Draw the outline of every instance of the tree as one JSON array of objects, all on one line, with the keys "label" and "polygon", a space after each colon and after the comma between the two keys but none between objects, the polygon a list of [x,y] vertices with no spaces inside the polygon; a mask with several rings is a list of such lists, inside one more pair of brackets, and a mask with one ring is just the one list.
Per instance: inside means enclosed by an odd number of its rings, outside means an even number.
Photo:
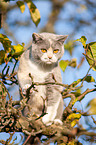
[{"label": "tree", "polygon": [[[40,15],[39,11],[35,5],[31,0],[24,0],[15,2],[15,0],[13,5],[10,0],[4,0],[6,1],[1,0],[0,5],[0,25],[2,28],[2,32],[0,35],[0,41],[2,45],[0,52],[0,65],[1,63],[0,83],[0,132],[7,132],[11,135],[5,142],[3,138],[0,141],[0,143],[5,144],[15,144],[16,138],[12,141],[12,137],[15,132],[23,132],[26,136],[26,140],[25,138],[24,144],[28,144],[30,142],[29,144],[41,144],[42,141],[44,144],[48,144],[51,142],[61,144],[82,144],[83,142],[79,139],[80,137],[85,140],[89,142],[96,142],[96,135],[95,130],[96,120],[93,114],[96,114],[96,98],[92,99],[86,106],[91,107],[87,111],[83,111],[75,107],[75,105],[78,101],[80,103],[86,96],[88,94],[92,95],[92,93],[96,91],[95,79],[90,73],[89,75],[90,69],[96,71],[96,42],[86,43],[87,40],[85,36],[81,36],[80,38],[73,41],[75,37],[76,31],[78,31],[86,25],[89,27],[94,21],[96,17],[96,13],[95,8],[96,2],[92,2],[89,0],[85,0],[83,4],[80,5],[80,3],[76,1],[72,1],[68,0],[60,1],[51,0],[52,5],[52,9],[50,13],[49,18],[46,24],[40,31],[52,32],[56,33],[54,26],[60,18],[60,14],[67,6],[67,4],[71,5],[71,4],[77,8],[78,12],[73,16],[68,15],[67,20],[65,21],[70,21],[71,24],[77,22],[77,23],[71,31],[69,39],[65,45],[65,49],[72,55],[78,41],[81,42],[83,50],[83,55],[81,55],[81,61],[77,67],[76,59],[66,60],[61,60],[59,64],[64,73],[69,66],[75,68],[75,72],[79,67],[79,70],[86,59],[90,67],[82,78],[79,78],[73,82],[69,84],[60,84],[54,79],[56,85],[60,85],[64,87],[64,91],[60,93],[62,93],[62,97],[64,98],[64,103],[66,98],[70,98],[70,101],[64,106],[63,121],[63,126],[57,126],[53,124],[47,128],[41,121],[41,117],[37,118],[35,115],[30,118],[26,118],[21,114],[22,110],[27,104],[27,100],[29,99],[30,89],[38,85],[45,85],[49,83],[53,84],[53,82],[43,82],[41,83],[32,81],[31,87],[27,90],[26,94],[26,98],[22,95],[22,91],[20,88],[20,93],[23,99],[18,101],[13,99],[13,95],[10,95],[10,87],[11,89],[13,84],[18,85],[18,81],[16,76],[17,68],[16,70],[20,56],[24,51],[25,47],[24,43],[20,44],[16,38],[14,30],[11,31],[12,27],[17,28],[21,26],[29,27],[32,20],[37,27],[40,21]],[[31,18],[31,20],[28,16],[26,21],[23,21],[15,19],[14,21],[8,21],[8,17],[10,12],[19,7],[20,10],[23,14],[27,3]],[[83,11],[87,10],[90,14],[91,11],[92,17],[90,22],[88,19],[82,19],[79,14],[78,18],[77,15],[81,10]],[[85,116],[89,116],[92,121],[92,123],[86,120],[86,129],[80,121],[83,117],[83,120],[87,117]],[[90,89],[89,84],[93,83],[93,84]],[[12,39],[15,44],[13,46],[11,39]],[[85,82],[88,84],[86,88]],[[28,76],[32,79],[31,75]],[[21,142],[23,137],[21,136]],[[61,19],[63,17],[61,14]],[[30,40],[29,42],[28,46],[30,44]],[[20,142],[17,143],[20,144]]]}]

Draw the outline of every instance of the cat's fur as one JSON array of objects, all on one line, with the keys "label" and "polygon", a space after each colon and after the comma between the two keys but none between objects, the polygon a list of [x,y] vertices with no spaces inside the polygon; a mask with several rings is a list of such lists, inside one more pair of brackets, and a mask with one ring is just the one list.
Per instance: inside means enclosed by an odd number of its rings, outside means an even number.
[{"label": "cat's fur", "polygon": [[[31,73],[34,82],[51,82],[53,81],[54,82],[52,75],[53,74],[57,82],[63,83],[62,82],[62,81],[60,69],[58,63],[58,61],[62,56],[64,52],[64,42],[67,37],[67,35],[58,35],[50,33],[42,33],[36,34],[38,33],[33,33],[32,38],[33,36],[32,46],[24,52],[20,59],[19,69],[18,70],[18,79],[20,87],[25,91],[31,84],[31,80],[29,76],[29,73]],[[63,110],[63,100],[60,92],[62,89],[62,87],[54,85],[48,84],[49,85],[44,85],[36,86],[36,88],[38,91],[38,92],[33,90],[32,94],[31,92],[31,97],[28,102],[30,105],[32,109],[31,108],[30,112],[26,106],[24,110],[24,114],[26,117],[29,112],[31,114],[35,112],[36,114],[40,116],[42,113],[42,112],[44,105],[43,98],[44,100],[45,98],[45,110],[47,114],[42,117],[42,119],[43,123],[47,125],[51,125],[53,121],[54,122],[58,123],[56,122],[63,123],[61,122]],[[43,53],[42,49],[44,49],[43,51],[47,51]],[[54,50],[59,51],[57,52],[54,51]],[[53,51],[56,52],[54,54]]]}]

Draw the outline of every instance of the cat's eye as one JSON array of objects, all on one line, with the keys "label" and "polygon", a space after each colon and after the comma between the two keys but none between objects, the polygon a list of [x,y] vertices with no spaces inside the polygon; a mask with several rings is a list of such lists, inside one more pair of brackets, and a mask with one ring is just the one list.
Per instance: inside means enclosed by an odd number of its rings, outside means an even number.
[{"label": "cat's eye", "polygon": [[57,49],[52,52],[54,53],[58,53],[59,50]]},{"label": "cat's eye", "polygon": [[42,52],[45,53],[48,51],[45,49],[41,49]]}]

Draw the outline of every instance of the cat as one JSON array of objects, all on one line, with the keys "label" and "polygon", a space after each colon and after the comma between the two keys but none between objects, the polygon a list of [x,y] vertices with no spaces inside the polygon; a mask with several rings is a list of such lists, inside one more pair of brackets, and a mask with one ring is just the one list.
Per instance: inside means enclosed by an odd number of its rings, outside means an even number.
[{"label": "cat", "polygon": [[[57,82],[62,83],[62,79],[60,69],[58,62],[61,57],[63,56],[64,52],[64,44],[63,44],[67,37],[67,35],[57,35],[52,33],[48,33],[42,32],[44,33],[33,33],[32,38],[33,38],[32,42],[32,46],[23,53],[20,59],[19,68],[17,73],[18,79],[19,84],[23,91],[23,93],[27,91],[26,90],[31,84],[31,80],[29,76],[29,72],[32,75],[34,83],[35,82],[40,82],[38,83],[47,82],[55,82],[54,78],[53,80],[53,75]],[[47,126],[52,124],[53,123],[58,123],[62,124],[63,105],[63,101],[62,96],[60,92],[62,91],[62,87],[60,86],[49,84],[45,85],[40,85],[35,88],[37,91],[31,90],[31,96],[28,102],[29,105],[30,103],[31,109],[30,111],[26,106],[24,110],[24,115],[27,116],[29,112],[29,115],[33,114],[35,112],[39,117],[42,113],[42,112],[44,105],[44,99],[45,101],[45,109],[46,113],[42,118],[42,122]]]}]

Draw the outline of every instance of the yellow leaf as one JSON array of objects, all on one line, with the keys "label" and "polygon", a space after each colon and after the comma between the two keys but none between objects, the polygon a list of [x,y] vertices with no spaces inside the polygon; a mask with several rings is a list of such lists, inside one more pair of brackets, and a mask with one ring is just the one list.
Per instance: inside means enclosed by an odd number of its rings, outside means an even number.
[{"label": "yellow leaf", "polygon": [[89,113],[93,115],[96,115],[96,98],[92,99],[89,103],[88,106],[90,106]]},{"label": "yellow leaf", "polygon": [[73,120],[71,123],[71,127],[74,127],[77,123],[79,120],[77,119]]},{"label": "yellow leaf", "polygon": [[69,115],[67,119],[71,120],[72,119],[80,119],[81,118],[81,114],[79,114],[73,113]]},{"label": "yellow leaf", "polygon": [[13,45],[13,49],[15,50],[12,54],[12,56],[20,56],[24,51],[24,47],[22,45],[18,44],[19,45]]},{"label": "yellow leaf", "polygon": [[76,145],[74,140],[72,141],[71,141],[66,145]]},{"label": "yellow leaf", "polygon": [[23,1],[18,1],[16,2],[22,13],[25,11],[25,5]]},{"label": "yellow leaf", "polygon": [[26,2],[29,9],[32,21],[34,22],[36,26],[39,24],[40,20],[40,15],[39,11],[36,6],[35,6],[31,0],[25,0],[25,2]]},{"label": "yellow leaf", "polygon": [[75,58],[74,58],[70,61],[69,66],[70,66],[74,68],[78,65],[76,63],[77,59]]}]

